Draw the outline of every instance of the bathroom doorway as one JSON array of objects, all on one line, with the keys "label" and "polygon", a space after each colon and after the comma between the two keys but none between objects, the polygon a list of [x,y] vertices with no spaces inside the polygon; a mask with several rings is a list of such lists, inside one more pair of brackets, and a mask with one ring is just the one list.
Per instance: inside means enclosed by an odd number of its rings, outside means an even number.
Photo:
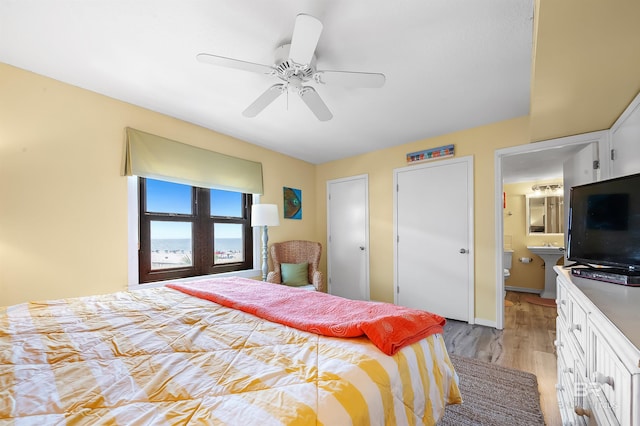
[{"label": "bathroom doorway", "polygon": [[[608,158],[608,147],[606,143],[606,131],[585,134],[497,150],[495,154],[495,207],[496,233],[495,237],[496,255],[495,275],[496,289],[496,328],[502,329],[504,322],[504,279],[503,250],[506,244],[513,244],[513,241],[505,241],[504,230],[504,215],[509,212],[505,207],[504,189],[505,181],[530,181],[561,180],[567,207],[569,202],[569,191],[572,186],[599,178],[599,174],[608,175],[609,162],[599,162],[597,158]],[[518,255],[514,254],[512,262],[518,262]],[[585,151],[591,153],[589,157],[584,156]],[[565,224],[568,213],[565,208]],[[523,219],[522,228],[527,228]],[[593,166],[599,167],[595,172]]]}]

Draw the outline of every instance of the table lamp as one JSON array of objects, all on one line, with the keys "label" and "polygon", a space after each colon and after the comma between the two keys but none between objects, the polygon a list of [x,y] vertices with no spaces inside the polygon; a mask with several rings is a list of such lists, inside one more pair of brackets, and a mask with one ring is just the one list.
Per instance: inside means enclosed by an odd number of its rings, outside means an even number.
[{"label": "table lamp", "polygon": [[262,234],[262,280],[266,282],[268,266],[267,248],[268,240],[268,226],[279,226],[279,218],[277,205],[273,204],[253,204],[252,207],[251,227],[261,226],[263,227]]}]

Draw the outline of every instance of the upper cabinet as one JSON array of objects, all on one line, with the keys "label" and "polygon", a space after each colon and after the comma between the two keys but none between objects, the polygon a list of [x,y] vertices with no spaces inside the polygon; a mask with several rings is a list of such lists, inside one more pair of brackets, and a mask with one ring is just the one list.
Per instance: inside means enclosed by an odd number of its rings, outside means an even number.
[{"label": "upper cabinet", "polygon": [[610,130],[611,138],[611,177],[616,177],[640,173],[640,93],[636,97],[614,124]]}]

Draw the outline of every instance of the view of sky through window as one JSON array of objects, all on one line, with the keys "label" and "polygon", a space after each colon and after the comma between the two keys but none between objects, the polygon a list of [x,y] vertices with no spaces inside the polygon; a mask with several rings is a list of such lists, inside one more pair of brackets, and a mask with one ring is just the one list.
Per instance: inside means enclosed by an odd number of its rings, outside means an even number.
[{"label": "view of sky through window", "polygon": [[[187,214],[191,214],[192,196],[191,186],[147,178],[146,184],[147,194],[146,204],[148,212]],[[242,193],[211,189],[211,215],[219,216],[242,217]],[[154,221],[152,239],[191,239],[191,226],[187,224],[165,221]],[[216,239],[235,239],[242,238],[242,229],[238,226],[218,226],[216,230]]]}]

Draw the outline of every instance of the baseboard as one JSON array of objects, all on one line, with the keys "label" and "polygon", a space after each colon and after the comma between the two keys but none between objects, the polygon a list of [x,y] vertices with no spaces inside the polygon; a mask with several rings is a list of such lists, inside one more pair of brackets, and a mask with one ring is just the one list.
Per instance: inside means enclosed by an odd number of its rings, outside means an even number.
[{"label": "baseboard", "polygon": [[519,292],[524,293],[530,293],[540,295],[542,291],[543,290],[535,289],[518,287],[510,286],[506,286],[503,288],[507,291]]},{"label": "baseboard", "polygon": [[493,321],[491,321],[479,318],[475,318],[475,324],[478,325],[490,327],[495,328],[497,328],[497,322]]}]

